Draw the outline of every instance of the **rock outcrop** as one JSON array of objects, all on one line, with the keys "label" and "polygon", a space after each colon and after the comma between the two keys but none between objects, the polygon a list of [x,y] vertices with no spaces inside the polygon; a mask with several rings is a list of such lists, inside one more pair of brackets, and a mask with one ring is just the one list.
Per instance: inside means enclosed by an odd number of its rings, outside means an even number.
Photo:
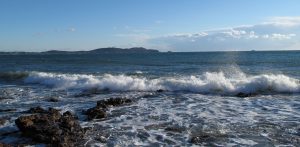
[{"label": "rock outcrop", "polygon": [[109,98],[111,99],[97,101],[97,105],[95,107],[91,108],[84,112],[87,115],[88,119],[88,120],[97,119],[105,118],[107,116],[106,111],[107,111],[109,107],[114,106],[118,106],[130,103],[132,103],[132,101],[131,99],[123,98]]},{"label": "rock outcrop", "polygon": [[32,115],[24,116],[20,116],[15,122],[17,126],[24,136],[32,139],[37,142],[48,144],[52,146],[76,146],[80,145],[80,141],[83,139],[85,131],[84,130],[76,119],[76,117],[69,112],[65,112],[62,116],[58,110],[51,108],[49,110],[45,110],[39,107],[37,107],[29,110],[28,112],[37,113]]}]

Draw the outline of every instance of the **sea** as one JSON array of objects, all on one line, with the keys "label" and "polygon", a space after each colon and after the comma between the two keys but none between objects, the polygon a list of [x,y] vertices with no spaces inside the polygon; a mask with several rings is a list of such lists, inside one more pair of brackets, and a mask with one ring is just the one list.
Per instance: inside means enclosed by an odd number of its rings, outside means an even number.
[{"label": "sea", "polygon": [[[61,113],[69,111],[77,115],[81,126],[92,128],[86,135],[83,141],[85,146],[265,146],[274,146],[281,147],[300,146],[300,51],[234,51],[230,52],[181,52],[100,54],[60,53],[53,54],[37,53],[0,53],[0,109],[13,109],[14,111],[0,111],[0,117],[7,120],[0,128],[0,142],[12,144],[23,142],[28,139],[20,134],[14,120],[25,113],[22,113],[32,107],[40,106],[45,109],[51,107],[61,110]],[[97,101],[117,97],[133,99],[132,104],[109,108],[107,119],[97,119],[88,121],[82,111],[95,106]],[[59,102],[50,102],[50,98],[55,98]]]}]

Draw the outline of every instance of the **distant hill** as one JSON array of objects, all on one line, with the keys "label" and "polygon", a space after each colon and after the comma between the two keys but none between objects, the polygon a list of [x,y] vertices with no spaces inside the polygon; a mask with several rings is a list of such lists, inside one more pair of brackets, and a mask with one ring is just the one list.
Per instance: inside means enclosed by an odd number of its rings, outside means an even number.
[{"label": "distant hill", "polygon": [[50,54],[69,53],[82,53],[86,54],[90,53],[97,54],[103,54],[114,53],[118,54],[127,53],[157,53],[160,51],[152,49],[147,49],[142,47],[126,48],[125,49],[121,48],[109,47],[107,48],[100,48],[88,51],[66,51],[52,50],[43,52],[41,53]]},{"label": "distant hill", "polygon": [[108,48],[100,48],[88,51],[66,51],[56,50],[52,50],[41,52],[0,52],[0,54],[91,54],[89,53],[96,54],[117,54],[134,53],[159,53],[159,51],[154,49],[147,49],[142,47],[124,48],[106,47]]},{"label": "distant hill", "polygon": [[136,47],[132,48],[125,49],[119,48],[103,48],[95,49],[88,52],[97,53],[155,53],[159,52],[158,50],[150,49],[148,49],[140,47]]}]

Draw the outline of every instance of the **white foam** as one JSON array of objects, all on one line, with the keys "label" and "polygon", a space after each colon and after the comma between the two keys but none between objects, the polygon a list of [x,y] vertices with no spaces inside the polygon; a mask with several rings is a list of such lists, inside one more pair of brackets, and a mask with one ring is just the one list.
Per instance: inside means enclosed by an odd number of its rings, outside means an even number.
[{"label": "white foam", "polygon": [[143,74],[143,72],[141,71],[135,71],[136,74]]},{"label": "white foam", "polygon": [[245,145],[253,146],[259,143],[256,142],[251,140],[245,139],[240,138],[238,139],[233,138],[232,140],[237,143]]},{"label": "white foam", "polygon": [[186,91],[207,94],[235,94],[240,92],[247,93],[261,93],[265,92],[270,93],[295,93],[300,92],[300,87],[299,80],[282,74],[264,74],[252,76],[248,76],[243,73],[228,76],[221,72],[206,72],[201,75],[178,77],[163,77],[155,79],[149,79],[145,77],[106,74],[101,76],[78,74],[60,74],[40,72],[33,72],[25,79],[25,83],[34,83],[49,86],[60,89],[86,89],[95,88],[100,90],[107,89],[114,91],[155,91],[161,89],[169,91]]}]

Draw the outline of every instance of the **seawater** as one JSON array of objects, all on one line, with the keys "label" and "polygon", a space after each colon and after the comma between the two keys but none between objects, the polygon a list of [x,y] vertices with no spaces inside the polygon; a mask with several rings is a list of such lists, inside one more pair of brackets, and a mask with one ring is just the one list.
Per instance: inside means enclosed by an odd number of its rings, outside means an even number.
[{"label": "seawater", "polygon": [[[128,146],[133,145],[150,146],[171,145],[186,146],[199,145],[212,146],[298,146],[300,142],[300,81],[300,51],[266,51],[262,52],[214,52],[180,53],[126,54],[16,54],[8,53],[0,55],[0,109],[17,109],[13,112],[0,112],[0,118],[9,119],[0,129],[0,142],[11,143],[19,142],[27,138],[8,132],[18,131],[13,121],[22,114],[21,112],[35,106],[54,107],[62,110],[62,112],[71,111],[77,115],[83,127],[91,127],[92,131],[88,133],[84,141],[87,146]],[[86,116],[82,115],[81,111],[97,105],[95,101],[112,97],[125,97],[135,100],[132,105],[111,108],[107,119],[101,120],[86,121]],[[203,134],[210,137],[196,144],[191,141],[195,137]],[[52,97],[58,98],[59,102],[55,103],[46,101]],[[252,95],[250,97],[236,97],[240,93]]]}]

